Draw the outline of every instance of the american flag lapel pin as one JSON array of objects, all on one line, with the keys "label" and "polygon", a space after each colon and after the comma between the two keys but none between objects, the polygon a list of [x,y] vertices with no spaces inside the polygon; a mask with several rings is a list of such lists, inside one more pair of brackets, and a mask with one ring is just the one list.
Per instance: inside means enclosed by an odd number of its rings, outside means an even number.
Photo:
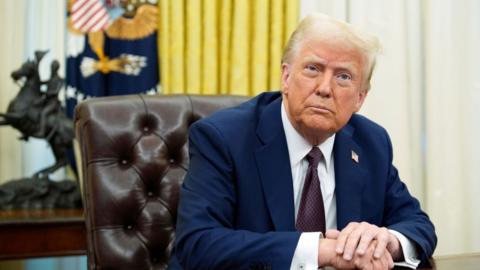
[{"label": "american flag lapel pin", "polygon": [[351,157],[352,159],[355,163],[359,163],[359,158],[358,154],[354,151],[352,149],[351,153]]}]

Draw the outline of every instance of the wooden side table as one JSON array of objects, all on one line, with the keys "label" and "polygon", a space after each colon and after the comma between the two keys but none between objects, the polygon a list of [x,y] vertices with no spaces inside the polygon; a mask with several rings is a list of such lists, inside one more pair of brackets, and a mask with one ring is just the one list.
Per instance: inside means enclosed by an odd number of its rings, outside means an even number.
[{"label": "wooden side table", "polygon": [[51,210],[0,210],[0,259],[4,260],[9,259],[16,259],[37,257],[86,255],[86,239],[85,224],[83,214],[83,209],[53,209]]}]

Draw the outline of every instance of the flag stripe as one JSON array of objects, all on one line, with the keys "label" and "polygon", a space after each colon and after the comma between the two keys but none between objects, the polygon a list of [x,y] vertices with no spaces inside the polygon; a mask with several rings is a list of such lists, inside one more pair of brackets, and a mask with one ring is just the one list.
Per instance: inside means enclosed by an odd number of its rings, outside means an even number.
[{"label": "flag stripe", "polygon": [[82,16],[94,5],[98,3],[94,0],[87,0],[83,2],[83,4],[77,9],[72,9],[72,20],[76,21],[77,20]]},{"label": "flag stripe", "polygon": [[92,26],[92,28],[87,31],[91,32],[89,31],[93,32],[100,31],[98,30],[107,28],[108,24],[108,16],[104,16],[102,20],[98,23]]},{"label": "flag stripe", "polygon": [[92,1],[88,0],[77,0],[79,1],[75,1],[72,7],[72,12],[79,10],[86,4]]},{"label": "flag stripe", "polygon": [[72,18],[73,27],[83,32],[97,31],[105,28],[109,26],[110,17],[103,3],[99,0],[77,0],[72,7],[71,20]]},{"label": "flag stripe", "polygon": [[[84,28],[87,32],[96,31],[97,31],[103,28],[108,21],[108,14],[105,12],[102,16],[98,17],[97,20],[92,23]],[[93,30],[94,29],[96,30]]]},{"label": "flag stripe", "polygon": [[79,28],[83,30],[87,30],[88,29],[94,24],[98,21],[98,17],[102,17],[105,16],[106,12],[101,6],[94,12],[96,13],[92,13],[92,16],[88,17],[90,18],[83,23]]},{"label": "flag stripe", "polygon": [[97,5],[98,7],[98,3],[95,3],[87,8],[87,9],[80,11],[78,11],[82,13],[77,17],[78,18],[72,19],[74,23],[81,24],[82,24],[86,21],[84,20],[88,20],[90,15],[89,15],[92,10],[92,9],[96,8]]},{"label": "flag stripe", "polygon": [[89,7],[89,9],[85,11],[85,13],[76,21],[74,21],[74,25],[75,25],[79,28],[80,28],[86,23],[92,19],[90,18],[96,14],[96,12],[97,12],[102,9],[102,5],[99,3],[95,3],[93,6]]}]

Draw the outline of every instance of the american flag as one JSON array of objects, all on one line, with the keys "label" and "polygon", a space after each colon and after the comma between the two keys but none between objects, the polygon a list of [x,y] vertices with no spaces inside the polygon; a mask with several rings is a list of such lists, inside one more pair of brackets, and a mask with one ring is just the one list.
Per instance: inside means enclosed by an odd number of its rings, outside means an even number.
[{"label": "american flag", "polygon": [[71,16],[73,27],[83,32],[94,32],[105,29],[109,26],[110,21],[110,17],[108,12],[106,8],[101,0],[78,0],[73,3],[71,11]]}]

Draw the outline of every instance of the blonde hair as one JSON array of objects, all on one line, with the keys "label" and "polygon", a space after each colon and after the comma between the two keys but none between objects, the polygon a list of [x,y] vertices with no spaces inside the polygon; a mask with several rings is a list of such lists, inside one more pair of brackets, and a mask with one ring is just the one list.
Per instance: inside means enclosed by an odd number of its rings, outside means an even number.
[{"label": "blonde hair", "polygon": [[367,63],[365,71],[366,85],[367,91],[370,87],[370,81],[376,62],[376,57],[380,50],[380,44],[377,37],[374,35],[359,29],[348,23],[341,21],[322,13],[312,13],[303,19],[290,37],[284,50],[282,58],[282,63],[290,63],[297,52],[302,41],[314,35],[319,38],[328,42],[339,42],[356,50],[365,56]]}]

